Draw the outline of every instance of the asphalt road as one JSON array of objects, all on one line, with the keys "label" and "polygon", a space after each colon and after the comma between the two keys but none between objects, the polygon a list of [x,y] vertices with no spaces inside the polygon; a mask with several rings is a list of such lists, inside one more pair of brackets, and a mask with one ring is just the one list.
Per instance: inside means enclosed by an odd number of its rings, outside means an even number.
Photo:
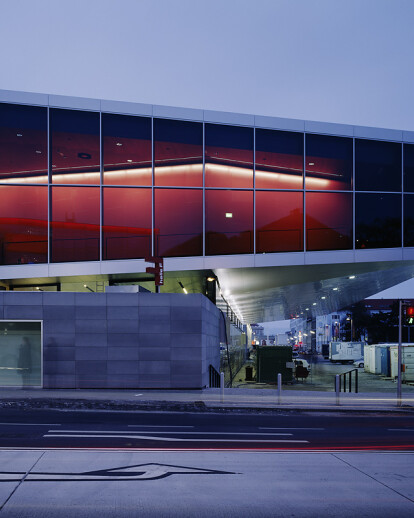
[{"label": "asphalt road", "polygon": [[42,410],[28,411],[2,409],[0,416],[0,448],[61,448],[163,450],[213,450],[334,451],[414,451],[414,415],[399,414],[311,413],[280,412],[271,415],[249,414],[172,413],[126,412],[87,412]]}]

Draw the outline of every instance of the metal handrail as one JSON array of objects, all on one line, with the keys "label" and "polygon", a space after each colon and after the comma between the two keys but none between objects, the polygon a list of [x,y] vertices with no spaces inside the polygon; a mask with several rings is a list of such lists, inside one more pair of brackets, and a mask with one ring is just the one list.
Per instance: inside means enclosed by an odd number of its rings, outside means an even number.
[{"label": "metal handrail", "polygon": [[[355,388],[355,393],[358,393],[358,369],[353,369],[351,370],[346,372],[338,375],[339,377],[339,390],[341,393],[342,389],[342,384],[343,386],[343,392],[347,392],[346,379],[347,374],[348,376],[348,392],[352,392],[352,373],[355,372],[355,380],[354,384]],[[336,390],[335,381],[334,382],[334,390]],[[342,376],[343,378],[343,384],[342,381]]]},{"label": "metal handrail", "polygon": [[220,386],[220,373],[215,369],[213,365],[209,364],[209,387],[212,388],[219,388]]}]

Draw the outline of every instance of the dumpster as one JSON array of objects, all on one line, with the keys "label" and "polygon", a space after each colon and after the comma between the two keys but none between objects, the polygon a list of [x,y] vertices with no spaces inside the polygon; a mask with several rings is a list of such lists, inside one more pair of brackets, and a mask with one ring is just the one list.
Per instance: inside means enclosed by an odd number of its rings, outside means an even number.
[{"label": "dumpster", "polygon": [[291,346],[257,346],[256,364],[257,382],[262,383],[277,383],[277,374],[282,373],[282,383],[292,382],[293,377],[293,371],[292,348]]}]

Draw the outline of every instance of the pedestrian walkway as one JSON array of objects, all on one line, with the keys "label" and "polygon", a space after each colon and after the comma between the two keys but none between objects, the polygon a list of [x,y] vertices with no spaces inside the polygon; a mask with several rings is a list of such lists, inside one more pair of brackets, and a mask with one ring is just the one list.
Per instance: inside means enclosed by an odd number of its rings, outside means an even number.
[{"label": "pedestrian walkway", "polygon": [[123,405],[130,410],[150,410],[152,406],[155,410],[171,409],[174,404],[179,411],[181,405],[193,405],[199,410],[247,409],[252,410],[269,409],[337,411],[351,410],[356,411],[414,411],[414,394],[403,394],[402,405],[398,407],[396,394],[386,393],[340,393],[338,401],[335,392],[324,392],[300,390],[282,390],[279,398],[277,389],[250,389],[238,388],[212,389],[198,390],[109,390],[85,390],[11,389],[0,389],[0,406],[20,405],[26,407],[40,407],[45,406],[62,408],[109,409]]}]

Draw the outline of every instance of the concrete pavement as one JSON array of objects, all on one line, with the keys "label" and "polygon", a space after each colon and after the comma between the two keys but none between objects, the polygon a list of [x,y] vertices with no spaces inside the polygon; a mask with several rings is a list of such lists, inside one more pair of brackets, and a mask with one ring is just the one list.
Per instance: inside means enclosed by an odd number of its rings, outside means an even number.
[{"label": "concrete pavement", "polygon": [[231,518],[319,517],[345,518],[350,516],[384,518],[392,516],[412,516],[414,512],[414,454],[356,453],[214,452],[186,452],[150,451],[145,452],[54,450],[0,451],[0,518],[75,518],[108,517],[127,518],[138,516],[153,518],[209,518],[213,516]]}]

